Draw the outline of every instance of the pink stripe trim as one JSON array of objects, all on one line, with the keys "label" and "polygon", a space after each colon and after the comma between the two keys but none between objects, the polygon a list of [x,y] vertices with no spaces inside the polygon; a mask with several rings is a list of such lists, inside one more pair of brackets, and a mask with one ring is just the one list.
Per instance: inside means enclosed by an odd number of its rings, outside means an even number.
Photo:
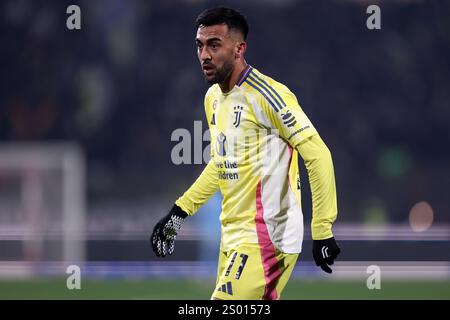
[{"label": "pink stripe trim", "polygon": [[281,274],[278,266],[278,262],[276,259],[276,255],[275,248],[271,242],[266,224],[264,220],[264,211],[261,199],[261,182],[259,180],[256,191],[256,206],[257,212],[255,220],[257,233],[265,276],[266,284],[263,299],[266,300],[274,300],[278,298],[278,295],[276,291],[276,283]]},{"label": "pink stripe trim", "polygon": [[246,78],[246,77],[250,71],[251,69],[251,68],[248,64],[247,69],[244,74],[241,78],[238,83],[238,86],[240,86]]}]

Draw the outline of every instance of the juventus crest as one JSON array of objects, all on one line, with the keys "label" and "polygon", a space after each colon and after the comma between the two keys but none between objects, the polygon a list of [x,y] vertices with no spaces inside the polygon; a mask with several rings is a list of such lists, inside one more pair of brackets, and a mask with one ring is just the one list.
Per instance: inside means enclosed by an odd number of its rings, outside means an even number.
[{"label": "juventus crest", "polygon": [[243,107],[238,105],[234,107],[234,114],[235,116],[233,124],[236,129],[239,125],[241,120],[241,112],[242,114]]}]

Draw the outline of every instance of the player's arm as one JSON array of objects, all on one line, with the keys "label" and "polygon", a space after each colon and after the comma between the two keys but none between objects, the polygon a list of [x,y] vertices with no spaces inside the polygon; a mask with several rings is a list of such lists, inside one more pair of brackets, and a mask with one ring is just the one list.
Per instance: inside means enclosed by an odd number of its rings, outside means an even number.
[{"label": "player's arm", "polygon": [[[151,239],[152,248],[156,255],[163,258],[167,255],[171,255],[174,251],[176,237],[185,219],[189,216],[194,214],[202,205],[206,203],[209,199],[218,189],[218,176],[216,167],[213,158],[213,152],[211,149],[211,159],[200,175],[190,188],[180,197],[176,201],[169,213],[157,223],[152,232]],[[210,119],[208,95],[205,96],[205,106],[208,123],[210,123]]]},{"label": "player's arm", "polygon": [[[212,148],[210,153],[211,159],[201,174],[191,187],[174,203],[183,210],[187,215],[193,215],[202,205],[206,203],[213,194],[215,194],[218,189],[218,176],[217,169],[213,160],[214,158],[214,152]],[[205,96],[204,102],[206,119],[209,127],[211,126],[212,112],[211,98],[208,91]]]},{"label": "player's arm", "polygon": [[158,222],[154,228],[151,238],[152,249],[158,257],[164,257],[167,255],[171,255],[174,251],[176,237],[185,219],[189,216],[194,214],[218,189],[218,178],[214,164],[211,159],[208,164],[194,183],[180,198],[178,198],[168,214]]},{"label": "player's arm", "polygon": [[176,200],[175,204],[179,207],[188,215],[192,215],[204,204],[208,201],[210,197],[216,193],[218,189],[218,176],[216,167],[214,163],[213,159],[211,159],[196,181],[193,184],[181,197]]},{"label": "player's arm", "polygon": [[151,241],[153,250],[158,257],[164,257],[167,255],[171,255],[174,251],[176,237],[185,219],[189,216],[194,214],[218,189],[218,177],[212,158],[208,164],[194,183],[181,197],[177,199],[169,213],[155,225],[151,238]]},{"label": "player's arm", "polygon": [[303,160],[308,173],[312,197],[313,212],[311,225],[312,237],[313,240],[321,240],[333,237],[332,229],[332,225],[337,216],[337,205],[335,181],[334,170],[331,153],[319,135],[317,134],[308,138],[296,147]]},{"label": "player's arm", "polygon": [[337,216],[337,202],[334,170],[331,153],[304,112],[299,105],[295,96],[285,87],[280,85],[274,94],[271,102],[267,99],[264,108],[270,120],[281,136],[294,148],[298,151],[304,162],[308,173],[312,196],[312,218],[311,227],[313,243],[313,253],[316,263],[325,271],[331,273],[331,269],[327,266],[333,263],[340,251],[335,241],[332,231],[332,225]]},{"label": "player's arm", "polygon": [[317,265],[321,267],[327,273],[333,272],[329,266],[332,265],[340,252],[340,250],[334,238],[332,231],[332,225],[337,216],[337,203],[334,170],[331,153],[319,135],[317,134],[308,138],[296,147],[305,164],[309,178],[312,197],[312,203],[313,209],[311,227],[313,243],[313,256]]}]

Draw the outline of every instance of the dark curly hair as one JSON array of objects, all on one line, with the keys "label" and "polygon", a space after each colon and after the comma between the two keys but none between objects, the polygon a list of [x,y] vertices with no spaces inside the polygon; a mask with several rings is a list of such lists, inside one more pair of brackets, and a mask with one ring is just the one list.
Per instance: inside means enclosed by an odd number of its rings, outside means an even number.
[{"label": "dark curly hair", "polygon": [[226,24],[230,30],[232,29],[236,30],[242,34],[245,40],[246,40],[249,30],[248,22],[244,15],[237,11],[233,9],[221,7],[217,7],[204,10],[197,18],[196,21],[197,27],[202,26],[210,26],[220,24]]}]

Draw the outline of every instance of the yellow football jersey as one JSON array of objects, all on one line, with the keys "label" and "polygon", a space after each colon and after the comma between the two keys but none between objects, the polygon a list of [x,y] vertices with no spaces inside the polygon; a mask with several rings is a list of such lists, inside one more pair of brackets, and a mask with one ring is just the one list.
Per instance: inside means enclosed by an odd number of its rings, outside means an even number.
[{"label": "yellow football jersey", "polygon": [[232,90],[224,94],[217,83],[210,87],[205,97],[205,111],[211,134],[211,160],[195,183],[175,203],[191,215],[219,189],[223,195],[222,210],[220,217],[222,229],[221,250],[227,251],[241,244],[255,243],[259,245],[263,254],[270,255],[274,248],[286,253],[301,253],[304,226],[301,206],[299,174],[297,161],[299,152],[305,163],[310,179],[313,200],[312,239],[324,239],[332,236],[331,226],[337,216],[337,206],[333,167],[330,153],[318,134],[315,128],[301,108],[294,94],[285,86],[248,65]]}]

